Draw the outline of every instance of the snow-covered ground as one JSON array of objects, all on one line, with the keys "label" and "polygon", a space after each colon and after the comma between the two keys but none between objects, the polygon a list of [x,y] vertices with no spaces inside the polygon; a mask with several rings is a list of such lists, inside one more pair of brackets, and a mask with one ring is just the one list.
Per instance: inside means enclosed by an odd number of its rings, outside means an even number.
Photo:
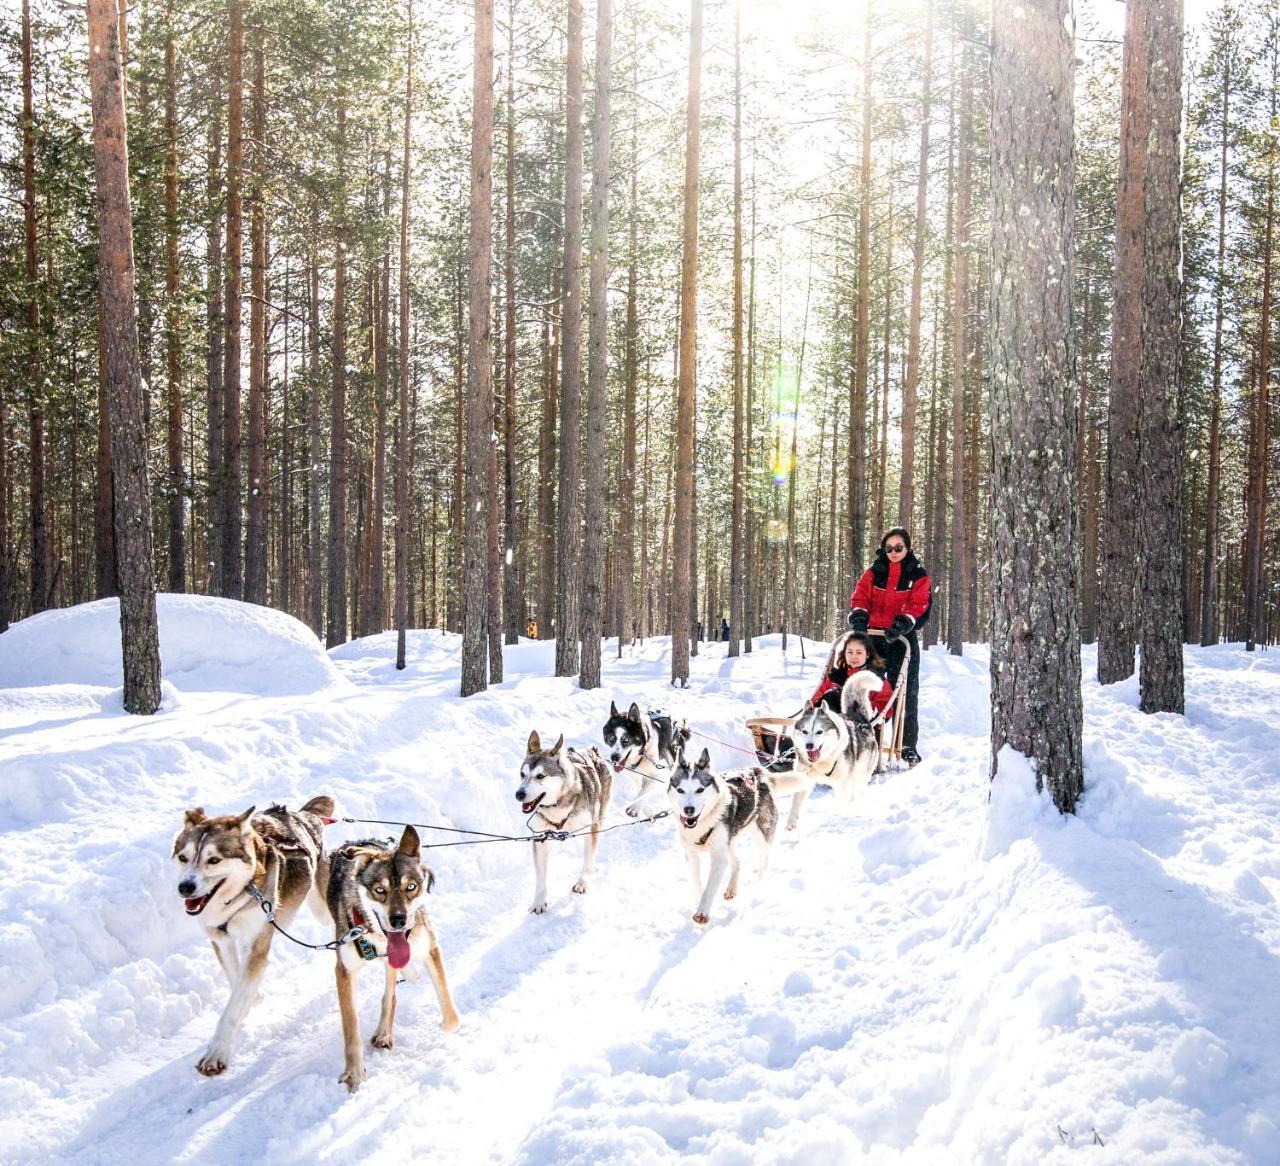
[{"label": "snow-covered ground", "polygon": [[[1061,819],[1010,766],[989,786],[986,648],[924,656],[921,765],[874,786],[850,808],[819,792],[794,835],[781,834],[762,882],[748,853],[741,895],[700,928],[671,819],[612,831],[601,840],[601,871],[585,897],[570,894],[580,843],[558,844],[551,857],[551,910],[531,917],[532,861],[521,841],[430,850],[437,883],[430,903],[463,1025],[447,1036],[427,980],[401,988],[395,1051],[367,1053],[368,1083],[353,1097],[337,1081],[343,1062],[331,957],[276,941],[259,1003],[223,1078],[204,1079],[193,1070],[227,994],[213,956],[182,911],[168,849],[186,806],[222,813],[332,793],[343,815],[522,833],[514,782],[529,730],[584,746],[597,740],[611,699],[669,708],[706,736],[717,765],[743,764],[747,716],[792,710],[812,688],[826,646],[766,639],[739,661],[705,644],[686,692],[668,688],[668,643],[655,638],[619,661],[608,651],[601,692],[552,677],[552,645],[526,642],[507,650],[507,683],[465,701],[457,698],[459,640],[434,631],[411,635],[409,668],[397,675],[390,633],[325,653],[287,616],[237,604],[161,597],[166,710],[149,720],[122,714],[112,602],[34,617],[0,638],[0,1160],[110,1163],[410,1160],[447,1164],[633,1164],[1050,1163],[1280,1163],[1280,814],[1280,656],[1225,647],[1187,650],[1187,717],[1139,714],[1135,680],[1102,690],[1085,655],[1087,795],[1075,819]],[[370,1034],[381,989],[370,974],[361,983],[362,1028]],[[296,929],[318,940],[330,931],[305,914]],[[331,842],[379,828],[336,824]]]}]

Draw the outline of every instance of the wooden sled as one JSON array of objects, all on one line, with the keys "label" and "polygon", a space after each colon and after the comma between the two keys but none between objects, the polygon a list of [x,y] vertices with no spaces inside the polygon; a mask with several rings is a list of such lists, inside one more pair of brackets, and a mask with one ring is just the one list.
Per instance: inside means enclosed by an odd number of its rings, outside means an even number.
[{"label": "wooden sled", "polygon": [[753,738],[758,761],[767,771],[777,773],[790,772],[794,762],[794,742],[789,734],[795,723],[795,717],[766,716],[750,718],[746,721],[746,726]]}]

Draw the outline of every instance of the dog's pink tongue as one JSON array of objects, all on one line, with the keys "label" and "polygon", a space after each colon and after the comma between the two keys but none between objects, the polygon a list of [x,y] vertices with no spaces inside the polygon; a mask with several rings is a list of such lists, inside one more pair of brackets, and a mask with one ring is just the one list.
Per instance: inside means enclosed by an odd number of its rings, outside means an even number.
[{"label": "dog's pink tongue", "polygon": [[387,943],[387,956],[389,964],[394,968],[399,969],[404,967],[410,962],[410,947],[405,931],[387,931],[386,935]]}]

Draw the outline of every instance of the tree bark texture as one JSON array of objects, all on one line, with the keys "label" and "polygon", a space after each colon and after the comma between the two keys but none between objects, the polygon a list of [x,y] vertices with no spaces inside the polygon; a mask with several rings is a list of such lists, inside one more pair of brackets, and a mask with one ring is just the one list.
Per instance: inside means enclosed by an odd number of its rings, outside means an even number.
[{"label": "tree bark texture", "polygon": [[250,352],[249,435],[249,464],[244,576],[244,600],[262,605],[267,602],[267,534],[268,508],[266,347],[267,343],[266,292],[267,242],[266,233],[266,103],[263,34],[260,27],[254,30],[253,61],[252,158]]},{"label": "tree bark texture", "polygon": [[991,168],[992,282],[991,287],[994,616],[991,653],[993,778],[1006,744],[1033,761],[1038,788],[1048,788],[1060,812],[1072,812],[1083,787],[1075,437],[1075,374],[1071,309],[1074,231],[1073,90],[1074,49],[1068,0],[1022,0],[1022,4],[993,7]]},{"label": "tree bark texture", "polygon": [[347,569],[346,565],[347,453],[346,408],[346,270],[348,237],[345,180],[346,150],[346,106],[343,98],[337,109],[337,161],[339,174],[333,305],[333,367],[330,409],[330,457],[329,519],[327,559],[326,647],[333,647],[347,640]]},{"label": "tree bark texture", "polygon": [[396,437],[396,483],[394,618],[397,634],[396,669],[403,670],[406,666],[407,631],[409,620],[409,552],[408,541],[410,517],[409,468],[409,442],[410,412],[409,405],[411,350],[410,343],[409,214],[410,139],[413,102],[413,51],[414,47],[413,0],[406,1],[408,19],[402,166],[399,256],[399,385]]},{"label": "tree bark texture", "polygon": [[242,524],[242,442],[241,423],[242,265],[243,85],[243,0],[228,0],[229,32],[225,280],[225,324],[222,432],[223,436],[222,485],[223,495],[221,545],[223,596],[238,599],[243,595]]},{"label": "tree bark texture", "polygon": [[743,574],[742,554],[744,473],[743,356],[742,141],[741,0],[736,0],[734,23],[734,109],[733,280],[732,333],[733,429],[730,522],[730,639],[726,654],[731,657],[738,657],[743,629]]},{"label": "tree bark texture", "polygon": [[185,553],[185,516],[186,486],[183,461],[183,406],[181,376],[181,307],[180,298],[178,137],[176,55],[173,28],[174,0],[165,0],[164,86],[166,155],[165,160],[166,345],[167,389],[168,587],[171,592],[182,593],[186,588]]}]

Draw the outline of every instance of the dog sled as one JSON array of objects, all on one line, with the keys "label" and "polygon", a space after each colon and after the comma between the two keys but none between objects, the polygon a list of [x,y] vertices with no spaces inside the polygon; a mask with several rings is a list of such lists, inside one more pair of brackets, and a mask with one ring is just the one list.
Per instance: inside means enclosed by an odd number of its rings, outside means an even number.
[{"label": "dog sled", "polygon": [[[791,733],[804,710],[803,708],[788,716],[760,716],[748,718],[745,725],[753,740],[759,764],[770,773],[790,773],[796,762],[796,746]],[[873,721],[880,733],[881,759],[880,768],[901,768],[905,717],[895,715],[900,697],[905,687],[910,664],[910,648],[908,644],[888,706]],[[833,642],[823,669],[824,676],[832,666],[836,645],[844,640],[843,633]],[[876,629],[871,635],[884,635]]]}]

